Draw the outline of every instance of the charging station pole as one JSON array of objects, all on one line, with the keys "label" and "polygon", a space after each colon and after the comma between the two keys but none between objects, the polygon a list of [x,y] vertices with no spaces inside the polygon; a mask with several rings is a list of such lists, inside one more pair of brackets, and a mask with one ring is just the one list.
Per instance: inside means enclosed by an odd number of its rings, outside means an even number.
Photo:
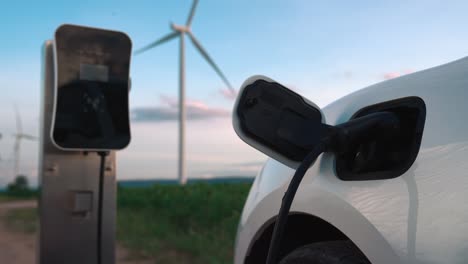
[{"label": "charging station pole", "polygon": [[[55,91],[53,41],[47,41],[44,46],[43,54],[42,87],[41,102],[39,172],[41,191],[39,203],[40,220],[39,229],[39,244],[37,258],[37,263],[42,264],[89,264],[100,263],[111,264],[115,263],[115,245],[116,193],[115,152],[111,151],[106,160],[103,186],[101,244],[97,246],[98,240],[98,210],[100,157],[94,152],[87,153],[60,150],[51,143],[51,128]],[[99,262],[97,256],[102,256]]]}]

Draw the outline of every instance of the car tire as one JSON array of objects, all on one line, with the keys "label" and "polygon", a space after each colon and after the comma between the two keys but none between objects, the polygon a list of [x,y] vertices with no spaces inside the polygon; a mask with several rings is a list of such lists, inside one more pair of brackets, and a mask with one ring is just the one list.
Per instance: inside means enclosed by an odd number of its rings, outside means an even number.
[{"label": "car tire", "polygon": [[326,242],[320,242],[304,246],[293,251],[281,260],[280,264],[371,264],[360,250],[350,241],[328,241]]}]

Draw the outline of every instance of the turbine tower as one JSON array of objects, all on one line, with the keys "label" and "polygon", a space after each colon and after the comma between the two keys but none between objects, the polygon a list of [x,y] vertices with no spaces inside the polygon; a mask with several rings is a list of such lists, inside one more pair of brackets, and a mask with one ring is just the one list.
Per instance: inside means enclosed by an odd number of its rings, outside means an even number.
[{"label": "turbine tower", "polygon": [[[2,138],[2,134],[0,132],[0,141]],[[0,155],[0,163],[2,161],[2,157]]]},{"label": "turbine tower", "polygon": [[17,108],[16,105],[14,107],[16,119],[16,133],[12,135],[15,139],[13,152],[14,158],[14,177],[18,176],[19,165],[20,159],[20,150],[21,142],[23,139],[27,140],[34,141],[37,139],[36,137],[28,134],[23,133],[22,122],[21,117]]},{"label": "turbine tower", "polygon": [[185,25],[178,25],[171,22],[171,28],[172,32],[136,51],[135,54],[140,54],[177,37],[180,37],[180,52],[179,79],[179,143],[178,150],[179,154],[178,169],[178,176],[180,184],[185,184],[187,180],[185,168],[185,124],[186,120],[185,99],[185,37],[187,35],[197,50],[208,63],[212,67],[222,80],[233,93],[235,91],[230,83],[223,73],[197,39],[192,32],[191,27],[192,22],[198,2],[198,0],[194,0]]}]

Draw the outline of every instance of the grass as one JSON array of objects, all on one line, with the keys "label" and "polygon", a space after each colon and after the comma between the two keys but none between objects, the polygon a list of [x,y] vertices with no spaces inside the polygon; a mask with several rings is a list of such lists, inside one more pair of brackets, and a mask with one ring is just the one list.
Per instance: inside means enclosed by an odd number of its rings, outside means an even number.
[{"label": "grass", "polygon": [[16,198],[12,197],[2,194],[0,194],[0,203],[2,202],[6,202],[15,200],[19,200]]},{"label": "grass", "polygon": [[[235,235],[241,211],[251,184],[244,183],[228,184],[208,184],[198,183],[185,186],[173,185],[161,185],[145,188],[119,188],[118,192],[117,237],[119,243],[130,250],[136,258],[150,258],[161,264],[186,263],[205,264],[232,263]],[[37,215],[37,211],[29,209],[19,209],[11,211],[5,216],[8,224],[14,229],[25,232],[34,232]]]},{"label": "grass", "polygon": [[39,192],[38,190],[27,190],[25,191],[15,192],[1,191],[0,194],[0,202],[5,202],[19,200],[28,200],[37,199]]},{"label": "grass", "polygon": [[195,184],[185,186],[171,185],[140,189],[129,189],[125,188],[119,189],[118,202],[118,230],[117,235],[120,242],[128,248],[157,259],[158,263],[232,263],[235,234],[241,211],[251,184]]},{"label": "grass", "polygon": [[5,222],[7,227],[8,228],[13,231],[18,232],[29,234],[34,234],[37,230],[37,223],[38,225],[37,216],[37,208],[25,208],[23,209],[17,209],[8,211],[8,213],[3,216]]}]

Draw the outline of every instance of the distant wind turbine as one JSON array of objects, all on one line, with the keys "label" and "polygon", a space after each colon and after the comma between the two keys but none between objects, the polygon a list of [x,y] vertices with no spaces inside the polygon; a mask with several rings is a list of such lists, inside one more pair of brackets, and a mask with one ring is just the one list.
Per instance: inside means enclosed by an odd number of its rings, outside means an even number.
[{"label": "distant wind turbine", "polygon": [[14,160],[14,177],[18,176],[19,165],[20,159],[20,150],[21,142],[23,139],[33,141],[37,140],[37,137],[27,134],[23,133],[23,130],[21,117],[17,108],[15,104],[14,108],[16,120],[16,133],[12,135],[15,139],[13,152]]},{"label": "distant wind turbine", "polygon": [[[2,134],[0,132],[0,141],[2,138]],[[2,157],[0,155],[0,161],[2,161]]]},{"label": "distant wind turbine", "polygon": [[226,77],[208,54],[194,35],[191,30],[191,25],[198,2],[198,0],[194,0],[185,25],[177,25],[171,22],[171,28],[172,32],[136,51],[135,54],[140,54],[177,37],[180,37],[180,49],[179,82],[179,151],[178,174],[179,182],[184,185],[187,181],[185,167],[185,124],[186,120],[185,97],[185,36],[187,35],[194,45],[195,47],[202,56],[215,71],[231,91],[235,94],[235,91]]}]

